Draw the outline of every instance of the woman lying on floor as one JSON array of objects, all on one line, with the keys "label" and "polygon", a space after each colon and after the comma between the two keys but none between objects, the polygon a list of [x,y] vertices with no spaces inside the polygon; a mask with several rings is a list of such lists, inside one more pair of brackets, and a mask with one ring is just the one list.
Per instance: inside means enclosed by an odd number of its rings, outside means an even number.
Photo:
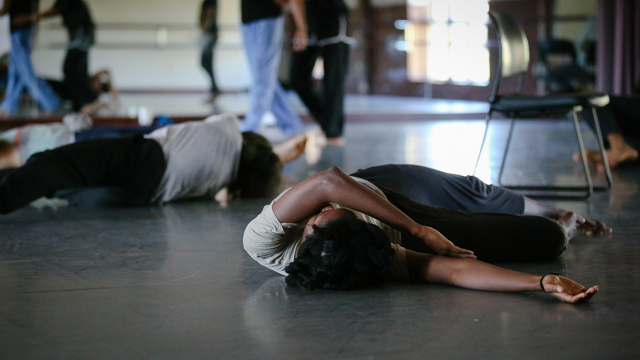
[{"label": "woman lying on floor", "polygon": [[454,175],[419,166],[403,165],[386,165],[359,171],[349,176],[335,167],[314,175],[282,193],[263,210],[246,228],[243,241],[245,250],[259,263],[287,277],[287,283],[306,287],[342,290],[381,283],[388,278],[446,283],[473,289],[510,292],[543,290],[564,301],[573,303],[588,300],[598,290],[597,286],[587,289],[567,278],[559,275],[539,276],[504,269],[478,261],[544,261],[556,258],[565,251],[569,236],[575,231],[599,235],[612,231],[601,222],[542,204],[506,189],[485,184],[475,177]]},{"label": "woman lying on floor", "polygon": [[42,197],[62,197],[68,199],[79,191],[80,205],[134,206],[164,203],[180,199],[200,197],[215,197],[221,190],[224,194],[220,202],[226,202],[228,193],[241,197],[259,197],[272,195],[280,184],[282,164],[299,156],[304,150],[305,137],[294,138],[273,148],[265,137],[249,132],[240,133],[238,119],[232,114],[213,115],[203,121],[194,121],[162,127],[145,136],[138,135],[80,141],[32,155],[21,167],[0,170],[0,213],[10,213]]}]

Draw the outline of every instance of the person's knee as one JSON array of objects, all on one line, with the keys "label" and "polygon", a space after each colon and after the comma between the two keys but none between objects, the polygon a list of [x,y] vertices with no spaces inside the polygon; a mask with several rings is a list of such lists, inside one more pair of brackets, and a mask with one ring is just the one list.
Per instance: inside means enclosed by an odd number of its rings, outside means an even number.
[{"label": "person's knee", "polygon": [[564,228],[556,221],[543,217],[534,217],[536,220],[536,228],[538,232],[539,242],[538,251],[539,260],[551,260],[559,257],[565,252],[568,242],[568,237]]}]

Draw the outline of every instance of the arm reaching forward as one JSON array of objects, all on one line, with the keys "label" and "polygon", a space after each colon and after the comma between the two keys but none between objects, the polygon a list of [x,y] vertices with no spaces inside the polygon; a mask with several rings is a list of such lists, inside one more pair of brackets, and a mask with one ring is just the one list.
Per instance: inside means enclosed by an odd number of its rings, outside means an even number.
[{"label": "arm reaching forward", "polygon": [[456,257],[465,257],[476,258],[472,251],[457,247],[435,229],[417,223],[385,199],[356,181],[336,167],[332,167],[305,180],[296,185],[273,204],[273,212],[281,223],[296,223],[301,222],[318,213],[331,202],[365,213],[382,221],[393,228],[407,232],[422,240],[438,254]]},{"label": "arm reaching forward", "polygon": [[434,255],[423,254],[407,250],[407,264],[410,275],[415,279],[429,282],[449,284],[465,288],[489,291],[509,292],[542,291],[541,284],[546,292],[564,302],[573,303],[588,302],[593,295],[598,291],[598,285],[587,288],[566,277],[558,275],[548,275],[543,277],[502,268],[473,259],[455,259]]}]

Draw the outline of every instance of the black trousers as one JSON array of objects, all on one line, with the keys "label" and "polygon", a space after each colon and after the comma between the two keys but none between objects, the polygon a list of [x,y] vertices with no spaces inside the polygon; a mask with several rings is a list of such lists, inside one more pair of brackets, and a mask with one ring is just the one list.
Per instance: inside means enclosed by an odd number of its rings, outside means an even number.
[{"label": "black trousers", "polygon": [[85,105],[94,102],[98,97],[97,92],[92,88],[88,73],[88,51],[77,49],[68,49],[65,59],[63,67],[65,89],[72,101],[74,110],[79,111]]},{"label": "black trousers", "polygon": [[[297,93],[314,118],[318,122],[328,138],[342,137],[344,122],[344,110],[345,82],[348,70],[350,46],[344,43],[337,43],[321,47],[315,46],[310,46],[302,52],[294,52],[291,59],[290,78],[291,85]],[[324,67],[323,90],[320,90],[312,77],[313,68],[319,56],[323,57]]]},{"label": "black trousers", "polygon": [[[432,169],[409,165],[388,165],[358,171],[352,175],[368,180],[380,188],[392,203],[417,223],[435,228],[456,245],[473,251],[480,260],[492,262],[507,261],[537,261],[550,260],[559,256],[565,251],[568,240],[565,231],[559,223],[550,219],[538,216],[515,215],[519,207],[512,207],[510,201],[504,202],[505,198],[523,198],[519,195],[508,191],[504,193],[496,192],[486,193],[487,184],[464,177],[440,172]],[[402,244],[405,248],[422,252],[432,252],[424,243],[407,233],[402,233]],[[461,181],[450,182],[448,176],[459,177]],[[497,213],[493,211],[514,211],[511,213]],[[481,201],[468,201],[468,199],[484,199]],[[449,206],[460,210],[449,209]],[[457,198],[463,201],[453,201]]]},{"label": "black trousers", "polygon": [[119,138],[88,140],[35,154],[29,158],[26,164],[19,168],[0,171],[0,213],[8,213],[18,209],[43,196],[50,197],[59,190],[101,187],[112,187],[124,190],[128,206],[148,205],[159,185],[166,168],[166,163],[161,146],[154,140],[146,139],[139,135]]},{"label": "black trousers", "polygon": [[[614,133],[621,134],[628,143],[636,149],[640,149],[640,113],[637,109],[640,101],[640,96],[610,96],[610,103],[604,107],[597,107],[596,110],[600,126],[606,147],[610,147],[607,140],[607,135]],[[595,132],[595,124],[592,113],[592,110],[589,108],[582,111],[581,115]]]},{"label": "black trousers", "polygon": [[215,81],[213,59],[214,61],[214,49],[217,41],[218,35],[217,31],[208,31],[202,33],[201,56],[201,65],[208,75],[210,80],[211,86],[210,90],[213,95],[219,92],[219,89]]}]

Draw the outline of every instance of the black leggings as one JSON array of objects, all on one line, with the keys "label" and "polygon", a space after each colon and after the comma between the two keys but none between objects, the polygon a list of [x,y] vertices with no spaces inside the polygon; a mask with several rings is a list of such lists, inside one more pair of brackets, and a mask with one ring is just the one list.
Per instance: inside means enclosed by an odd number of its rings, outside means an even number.
[{"label": "black leggings", "polygon": [[[538,216],[514,215],[523,211],[511,205],[520,203],[515,199],[522,199],[522,196],[501,188],[484,184],[476,178],[453,175],[422,167],[409,165],[387,165],[358,171],[352,175],[368,180],[379,187],[393,204],[419,224],[429,226],[439,231],[456,245],[473,251],[480,260],[493,262],[500,261],[537,261],[554,259],[564,252],[568,241],[566,233],[560,224],[550,219]],[[402,246],[408,249],[423,252],[431,252],[426,245],[409,234],[402,233]],[[485,199],[482,201],[458,201],[461,196],[467,199]],[[461,181],[449,181],[451,177],[459,177]],[[492,189],[486,197],[487,187]],[[449,205],[459,210],[449,209]]]},{"label": "black leggings", "polygon": [[156,141],[142,138],[139,134],[120,138],[91,140],[70,144],[59,148],[38,153],[30,157],[26,164],[19,168],[0,171],[0,213],[8,213],[18,209],[43,196],[51,197],[56,191],[68,189],[100,187],[114,187],[123,190],[127,195],[127,205],[136,206],[149,204],[159,185],[166,168],[166,163],[162,149]]}]

